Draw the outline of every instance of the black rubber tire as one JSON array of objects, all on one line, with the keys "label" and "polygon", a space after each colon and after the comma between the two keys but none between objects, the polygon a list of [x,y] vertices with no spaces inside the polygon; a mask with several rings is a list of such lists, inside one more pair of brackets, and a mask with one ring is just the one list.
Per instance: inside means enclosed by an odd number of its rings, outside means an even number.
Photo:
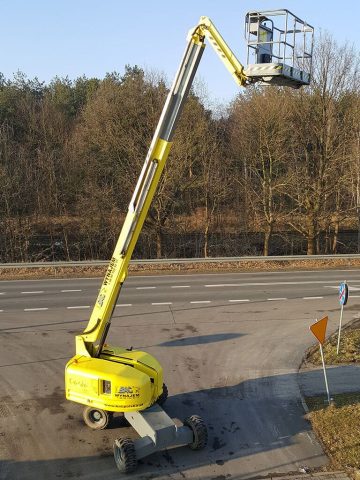
[{"label": "black rubber tire", "polygon": [[163,406],[165,403],[168,397],[168,389],[165,383],[163,383],[163,391],[162,393],[157,400],[158,405]]},{"label": "black rubber tire", "polygon": [[92,407],[86,406],[83,411],[83,418],[86,425],[92,429],[97,430],[101,430],[107,428],[108,425],[112,417],[112,413],[104,410]]},{"label": "black rubber tire", "polygon": [[114,453],[114,457],[116,465],[120,472],[125,473],[132,473],[137,467],[137,462],[135,446],[133,441],[128,437],[122,437],[115,440],[113,447]]},{"label": "black rubber tire", "polygon": [[193,441],[187,445],[193,450],[200,450],[206,447],[208,440],[208,433],[207,428],[205,423],[201,417],[196,415],[193,415],[186,418],[183,423],[191,429],[193,433]]}]

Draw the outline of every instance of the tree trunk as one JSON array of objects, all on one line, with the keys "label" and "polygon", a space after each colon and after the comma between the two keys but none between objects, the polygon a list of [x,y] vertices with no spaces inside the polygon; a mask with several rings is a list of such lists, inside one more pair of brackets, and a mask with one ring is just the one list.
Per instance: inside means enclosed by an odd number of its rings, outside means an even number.
[{"label": "tree trunk", "polygon": [[308,216],[307,221],[307,255],[315,255],[316,251],[316,232],[314,219],[311,215],[310,219]]},{"label": "tree trunk", "polygon": [[309,233],[307,237],[307,255],[314,255],[315,253],[315,237]]},{"label": "tree trunk", "polygon": [[268,256],[269,254],[269,246],[272,233],[272,225],[268,225],[265,231],[264,243],[263,248],[263,254],[264,256]]},{"label": "tree trunk", "polygon": [[332,244],[332,254],[336,254],[338,238],[339,228],[339,220],[336,220],[334,227],[334,232]]},{"label": "tree trunk", "polygon": [[161,229],[157,229],[156,234],[156,255],[157,259],[163,258],[162,257],[162,234]]},{"label": "tree trunk", "polygon": [[204,258],[207,258],[208,256],[208,238],[209,228],[209,224],[207,221],[206,226],[204,232]]}]

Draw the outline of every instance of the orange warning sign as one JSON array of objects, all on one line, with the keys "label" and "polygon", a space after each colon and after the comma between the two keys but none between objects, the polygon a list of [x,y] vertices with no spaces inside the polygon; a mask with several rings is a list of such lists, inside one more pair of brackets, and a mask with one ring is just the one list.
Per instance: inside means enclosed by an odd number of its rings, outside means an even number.
[{"label": "orange warning sign", "polygon": [[325,341],[326,330],[328,321],[328,316],[326,316],[310,326],[310,329],[315,337],[316,337],[322,345]]}]

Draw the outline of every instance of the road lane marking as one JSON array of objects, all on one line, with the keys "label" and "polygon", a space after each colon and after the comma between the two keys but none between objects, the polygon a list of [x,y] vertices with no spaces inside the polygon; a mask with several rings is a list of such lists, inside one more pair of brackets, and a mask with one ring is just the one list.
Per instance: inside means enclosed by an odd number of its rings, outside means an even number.
[{"label": "road lane marking", "polygon": [[153,302],[155,303],[150,304],[156,306],[156,305],[160,306],[158,305],[172,305],[172,302]]},{"label": "road lane marking", "polygon": [[46,307],[40,307],[38,308],[27,308],[23,310],[28,312],[32,311],[44,311],[49,309]]},{"label": "road lane marking", "polygon": [[69,306],[65,308],[69,309],[87,309],[91,307],[89,306]]},{"label": "road lane marking", "polygon": [[321,280],[315,280],[311,281],[291,281],[269,282],[262,282],[240,283],[233,283],[213,284],[209,284],[203,285],[208,288],[221,287],[233,287],[252,286],[256,286],[289,285],[299,285],[316,284],[320,284],[329,283],[328,279],[323,281]]},{"label": "road lane marking", "polygon": [[206,300],[202,301],[192,301],[189,303],[194,304],[203,304],[210,303],[212,302],[208,300],[204,301]]},{"label": "road lane marking", "polygon": [[276,298],[276,297],[274,298],[267,298],[268,301],[280,301],[287,300],[287,298],[285,297],[280,297]]},{"label": "road lane marking", "polygon": [[349,295],[349,298],[360,298],[360,295]]},{"label": "road lane marking", "polygon": [[[176,274],[172,274],[160,275],[163,277],[201,277],[208,276],[212,277],[219,276],[230,276],[235,275],[240,276],[254,276],[252,275],[270,276],[275,274],[278,275],[288,275],[289,273],[292,275],[296,275],[298,274],[304,277],[307,274],[319,274],[319,270],[292,270],[291,272],[283,271],[276,271],[263,272],[259,273],[250,272],[240,272],[234,273],[230,272],[214,273],[202,273]],[[325,269],[320,272],[327,272],[330,276],[334,275],[338,272],[345,272],[350,280],[350,275],[359,275],[359,269],[355,269],[351,271],[342,269]],[[143,278],[147,279],[154,278],[159,278],[155,275],[136,275],[136,279]],[[73,278],[73,280],[92,280],[95,278],[83,278]],[[360,279],[356,278],[356,281],[359,281]],[[330,282],[327,279],[326,283]],[[336,278],[334,281],[338,280]],[[10,282],[11,280],[6,281]]]},{"label": "road lane marking", "polygon": [[325,297],[319,296],[311,296],[307,297],[303,297],[304,300],[309,300],[318,299],[322,299]]},{"label": "road lane marking", "polygon": [[4,312],[4,310],[0,310],[0,314],[2,312]]},{"label": "road lane marking", "polygon": [[61,293],[76,292],[80,292],[83,290],[79,289],[67,289],[65,290],[61,290]]},{"label": "road lane marking", "polygon": [[248,302],[251,300],[247,299],[230,299],[229,302]]},{"label": "road lane marking", "polygon": [[21,294],[37,294],[44,293],[44,291],[22,291]]},{"label": "road lane marking", "polygon": [[136,287],[136,289],[141,290],[155,289],[158,287],[154,286],[146,286],[144,287]]},{"label": "road lane marking", "polygon": [[116,307],[129,307],[133,305],[129,303],[130,304],[116,304]]},{"label": "road lane marking", "polygon": [[6,293],[4,292],[0,292],[0,295],[4,295]]},{"label": "road lane marking", "polygon": [[[350,291],[360,291],[360,287],[357,285],[352,286],[348,285],[349,292]],[[339,290],[339,285],[335,286],[324,286],[324,288],[330,288],[334,289]]]},{"label": "road lane marking", "polygon": [[190,286],[188,285],[180,285],[178,286],[172,286],[170,287],[175,289],[176,288],[190,288]]}]

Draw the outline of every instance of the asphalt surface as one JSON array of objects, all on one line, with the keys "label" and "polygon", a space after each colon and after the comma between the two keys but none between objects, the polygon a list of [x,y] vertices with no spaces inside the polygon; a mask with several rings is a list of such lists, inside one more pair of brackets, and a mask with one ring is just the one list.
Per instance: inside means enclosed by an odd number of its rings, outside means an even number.
[{"label": "asphalt surface", "polygon": [[[328,383],[330,396],[332,395],[344,393],[360,392],[360,366],[358,365],[346,365],[326,366],[326,372]],[[322,366],[314,368],[305,368],[300,370],[298,382],[303,395],[310,396],[324,395],[324,399],[327,396],[323,370]]]},{"label": "asphalt surface", "polygon": [[[193,413],[202,415],[209,427],[209,445],[204,451],[194,452],[185,447],[156,454],[143,460],[132,478],[187,478],[206,479],[247,478],[269,474],[294,472],[304,465],[314,468],[326,465],[327,460],[303,416],[297,371],[305,349],[314,342],[308,327],[317,318],[329,314],[329,332],[335,330],[339,319],[338,284],[346,278],[350,286],[350,297],[344,313],[344,324],[360,311],[360,270],[331,270],[310,272],[288,272],[132,277],[127,280],[116,308],[108,343],[143,349],[156,356],[164,366],[165,379],[171,394],[164,408],[171,416],[181,420]],[[70,478],[110,480],[121,477],[115,466],[112,455],[113,439],[122,435],[135,435],[130,428],[121,428],[117,422],[107,431],[91,431],[81,422],[82,407],[64,400],[63,372],[65,363],[74,353],[74,336],[85,328],[101,281],[96,279],[71,279],[67,280],[11,281],[0,282],[0,459],[0,480]]]}]

